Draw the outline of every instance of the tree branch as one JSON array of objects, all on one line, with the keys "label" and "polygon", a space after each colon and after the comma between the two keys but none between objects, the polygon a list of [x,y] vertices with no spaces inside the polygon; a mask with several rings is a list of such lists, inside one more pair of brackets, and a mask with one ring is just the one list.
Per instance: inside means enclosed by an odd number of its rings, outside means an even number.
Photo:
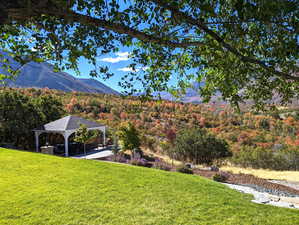
[{"label": "tree branch", "polygon": [[86,15],[80,14],[70,10],[55,10],[55,11],[48,9],[49,10],[39,9],[33,9],[30,14],[26,13],[28,9],[22,8],[18,8],[16,9],[8,9],[8,15],[11,20],[22,21],[30,19],[34,17],[40,16],[42,14],[62,19],[70,23],[73,22],[83,24],[89,26],[101,27],[102,28],[113,31],[120,34],[125,34],[143,41],[177,48],[186,48],[192,46],[202,46],[203,44],[202,42],[198,41],[191,42],[187,41],[183,41],[179,42],[169,40],[159,37],[147,34],[143,32],[121,24],[97,18],[91,17]]},{"label": "tree branch", "polygon": [[150,0],[161,7],[166,9],[172,12],[176,17],[176,19],[180,19],[183,21],[187,22],[192,25],[197,27],[208,34],[221,45],[230,52],[239,58],[244,62],[245,62],[258,65],[264,69],[280,77],[291,80],[298,81],[299,81],[299,77],[296,77],[289,74],[277,70],[272,66],[270,66],[266,65],[266,63],[255,58],[249,57],[244,55],[238,51],[238,50],[228,43],[221,37],[215,32],[211,30],[206,26],[202,20],[197,20],[183,12],[182,12],[174,6],[162,0]]}]

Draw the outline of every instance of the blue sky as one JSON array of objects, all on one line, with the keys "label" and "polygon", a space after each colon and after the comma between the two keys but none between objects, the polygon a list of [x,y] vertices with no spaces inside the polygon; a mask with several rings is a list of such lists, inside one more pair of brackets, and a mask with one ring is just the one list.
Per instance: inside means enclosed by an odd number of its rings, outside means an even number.
[{"label": "blue sky", "polygon": [[[120,48],[120,51],[116,53],[107,54],[102,56],[97,59],[97,63],[100,65],[104,65],[109,67],[110,71],[110,72],[114,73],[114,76],[113,76],[107,80],[104,80],[100,78],[94,78],[96,79],[110,87],[120,92],[124,89],[118,86],[118,82],[121,81],[121,77],[123,76],[130,71],[130,68],[128,67],[131,62],[129,58],[130,49],[126,48]],[[88,64],[87,60],[86,60],[82,58],[79,62],[79,66],[80,74],[79,78],[90,78],[89,73],[93,68],[93,66],[89,64]],[[76,77],[77,77],[74,72],[75,71],[70,70],[66,71],[66,72]]]},{"label": "blue sky", "polygon": [[[112,53],[100,56],[97,60],[98,65],[107,66],[111,72],[115,75],[106,80],[99,77],[93,78],[101,82],[119,92],[121,92],[125,89],[119,87],[118,82],[120,82],[122,77],[129,72],[137,72],[141,70],[146,70],[146,67],[136,67],[136,71],[132,71],[129,65],[133,62],[129,57],[130,51],[131,49],[123,47],[120,47],[120,52]],[[74,71],[70,70],[64,71],[76,77],[81,78],[91,78],[88,73],[93,69],[94,69],[93,65],[89,64],[85,58],[81,58],[79,62],[79,66],[80,76],[77,76]],[[172,85],[176,85],[177,80],[174,75],[168,84]],[[140,83],[136,83],[135,86],[136,88],[140,89],[142,88]]]}]

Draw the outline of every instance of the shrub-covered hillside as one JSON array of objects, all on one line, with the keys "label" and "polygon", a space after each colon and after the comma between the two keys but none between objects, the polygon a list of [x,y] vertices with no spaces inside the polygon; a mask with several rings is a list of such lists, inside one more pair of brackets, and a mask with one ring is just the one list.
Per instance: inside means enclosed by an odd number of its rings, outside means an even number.
[{"label": "shrub-covered hillside", "polygon": [[251,197],[230,189],[221,184],[197,176],[166,172],[158,170],[104,162],[56,157],[40,154],[4,149],[0,149],[0,191],[1,195],[0,208],[0,225],[67,224],[139,224],[169,225],[182,224],[256,224],[265,225],[269,224],[292,225],[299,224],[299,214],[297,210],[263,205],[250,202]]},{"label": "shrub-covered hillside", "polygon": [[[185,104],[176,102],[164,101],[142,101],[136,97],[124,98],[111,95],[76,93],[78,92],[67,93],[46,89],[1,89],[0,94],[2,96],[7,92],[11,93],[15,92],[33,99],[40,98],[40,96],[50,96],[63,104],[64,114],[75,114],[98,121],[107,125],[111,128],[117,129],[121,122],[128,121],[135,125],[142,137],[142,146],[153,151],[163,151],[163,147],[172,142],[179,130],[189,128],[203,128],[214,134],[219,138],[226,140],[235,156],[234,162],[243,165],[248,158],[253,161],[256,155],[266,156],[272,160],[277,161],[276,152],[286,151],[287,152],[298,152],[299,144],[299,110],[295,108],[285,108],[274,111],[270,113],[255,113],[245,109],[239,113],[235,112],[232,108],[226,105],[212,104]],[[254,162],[252,166],[261,167],[265,164],[270,164],[273,162]],[[242,154],[249,151],[251,154]]]}]

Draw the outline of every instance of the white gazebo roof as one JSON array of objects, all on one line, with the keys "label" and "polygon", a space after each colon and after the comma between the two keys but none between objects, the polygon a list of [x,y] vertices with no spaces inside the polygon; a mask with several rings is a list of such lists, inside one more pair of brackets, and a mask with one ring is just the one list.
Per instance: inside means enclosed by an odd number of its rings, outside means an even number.
[{"label": "white gazebo roof", "polygon": [[105,127],[105,125],[92,121],[76,116],[68,115],[70,116],[67,116],[52,122],[46,124],[41,127],[34,129],[34,131],[45,131],[43,132],[52,131],[71,131],[76,130],[81,126],[79,125],[83,124],[89,129],[93,129],[103,127]]}]

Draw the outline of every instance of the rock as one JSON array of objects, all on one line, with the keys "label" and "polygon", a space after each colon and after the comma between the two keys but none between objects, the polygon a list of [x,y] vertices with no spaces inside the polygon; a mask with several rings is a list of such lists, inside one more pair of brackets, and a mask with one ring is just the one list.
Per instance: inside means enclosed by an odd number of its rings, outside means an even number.
[{"label": "rock", "polygon": [[216,166],[211,166],[210,169],[212,171],[218,172],[219,170],[220,169]]},{"label": "rock", "polygon": [[271,206],[272,205],[279,207],[294,208],[295,208],[294,205],[287,202],[280,201],[278,202],[271,202]]},{"label": "rock", "polygon": [[187,163],[186,162],[185,167],[190,169],[194,166],[190,163]]},{"label": "rock", "polygon": [[280,197],[276,196],[272,196],[274,195],[270,196],[270,200],[276,202],[280,201]]},{"label": "rock", "polygon": [[271,200],[269,197],[263,194],[261,194],[256,196],[255,197],[255,201],[261,203],[265,204],[270,202]]}]

